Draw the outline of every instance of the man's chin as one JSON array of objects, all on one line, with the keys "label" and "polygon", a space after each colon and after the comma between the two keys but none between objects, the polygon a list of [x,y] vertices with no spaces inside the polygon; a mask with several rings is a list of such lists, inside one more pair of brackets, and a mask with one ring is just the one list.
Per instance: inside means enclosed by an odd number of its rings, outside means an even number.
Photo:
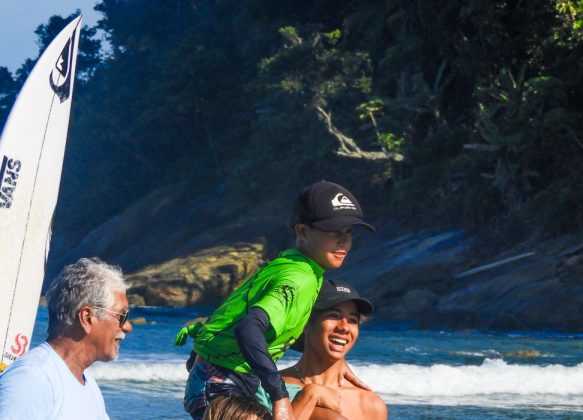
[{"label": "man's chin", "polygon": [[330,261],[327,268],[330,269],[336,269],[340,268],[343,264],[344,260],[343,259],[339,261],[338,260]]},{"label": "man's chin", "polygon": [[339,254],[337,255],[333,254],[330,259],[330,263],[337,267],[338,269],[344,263],[346,256],[346,254]]},{"label": "man's chin", "polygon": [[119,357],[119,352],[117,351],[112,351],[111,353],[105,354],[101,359],[100,357],[99,361],[104,362],[114,361],[118,359]]}]

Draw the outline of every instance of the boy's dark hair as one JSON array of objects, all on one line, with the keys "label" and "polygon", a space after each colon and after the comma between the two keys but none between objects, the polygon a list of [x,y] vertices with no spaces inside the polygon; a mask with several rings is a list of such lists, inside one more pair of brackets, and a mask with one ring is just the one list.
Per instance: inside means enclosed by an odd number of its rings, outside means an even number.
[{"label": "boy's dark hair", "polygon": [[259,401],[252,397],[240,395],[230,395],[228,396],[222,396],[215,398],[205,410],[203,420],[225,420],[246,419],[253,414],[260,420],[270,420],[272,417],[268,409],[262,405]]}]

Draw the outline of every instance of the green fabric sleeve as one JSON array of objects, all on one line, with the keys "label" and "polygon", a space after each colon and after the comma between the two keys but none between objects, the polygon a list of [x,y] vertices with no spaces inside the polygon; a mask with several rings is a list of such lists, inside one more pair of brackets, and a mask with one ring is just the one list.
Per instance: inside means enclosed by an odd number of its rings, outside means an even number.
[{"label": "green fabric sleeve", "polygon": [[266,294],[252,306],[262,308],[268,316],[270,324],[275,333],[275,336],[280,336],[287,327],[287,321],[289,316],[297,316],[303,312],[301,308],[312,305],[311,300],[304,297],[305,293],[300,293],[300,284],[309,284],[314,281],[304,274],[296,272],[293,277],[287,276],[273,280]]}]

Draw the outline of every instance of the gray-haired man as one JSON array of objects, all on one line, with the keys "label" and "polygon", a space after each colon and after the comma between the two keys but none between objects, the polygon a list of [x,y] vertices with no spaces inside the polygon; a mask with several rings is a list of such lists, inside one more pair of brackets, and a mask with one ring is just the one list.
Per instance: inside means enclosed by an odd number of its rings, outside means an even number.
[{"label": "gray-haired man", "polygon": [[96,361],[108,361],[116,359],[119,354],[119,343],[132,328],[128,318],[128,302],[126,296],[127,285],[120,269],[109,265],[96,258],[84,258],[73,264],[65,267],[46,293],[49,316],[48,339],[13,363],[0,377],[0,419],[108,419],[102,395],[96,382],[85,370]]}]

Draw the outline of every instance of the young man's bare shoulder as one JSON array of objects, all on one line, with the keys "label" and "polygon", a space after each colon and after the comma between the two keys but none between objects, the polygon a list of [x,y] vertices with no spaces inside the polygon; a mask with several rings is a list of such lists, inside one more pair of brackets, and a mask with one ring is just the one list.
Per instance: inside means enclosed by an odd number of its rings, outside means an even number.
[{"label": "young man's bare shoulder", "polygon": [[370,414],[371,415],[366,417],[372,419],[378,418],[381,419],[387,419],[387,407],[384,401],[376,394],[372,392],[366,392],[366,400],[365,404]]},{"label": "young man's bare shoulder", "polygon": [[357,406],[363,418],[374,420],[383,420],[387,418],[387,408],[385,402],[377,395],[373,392],[354,387],[346,388],[341,391],[342,395],[343,403],[353,409]]}]

